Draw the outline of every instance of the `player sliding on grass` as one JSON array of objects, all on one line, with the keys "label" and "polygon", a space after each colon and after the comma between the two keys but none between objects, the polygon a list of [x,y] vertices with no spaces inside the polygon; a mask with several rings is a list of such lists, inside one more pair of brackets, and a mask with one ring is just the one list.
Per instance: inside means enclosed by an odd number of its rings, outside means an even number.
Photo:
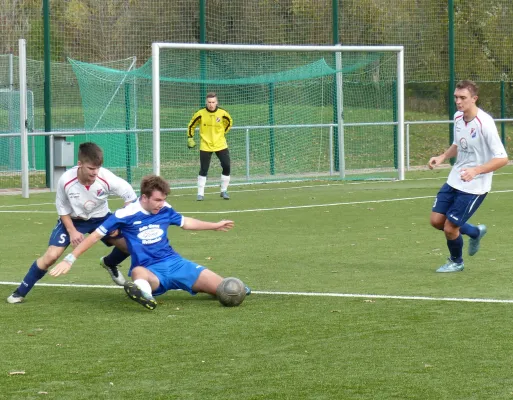
[{"label": "player sliding on grass", "polygon": [[[132,262],[129,273],[133,281],[125,283],[124,288],[129,298],[149,309],[154,309],[157,305],[154,297],[162,294],[169,290],[181,289],[192,293],[203,292],[216,295],[216,290],[223,278],[202,266],[183,258],[170,246],[167,236],[168,227],[173,224],[187,230],[206,230],[227,231],[234,227],[234,222],[227,220],[216,222],[207,222],[183,216],[174,210],[166,201],[170,188],[168,183],[159,176],[150,175],[143,178],[141,184],[141,195],[138,201],[118,210],[49,272],[55,277],[68,272],[77,258],[110,232],[120,230],[126,239]],[[246,294],[251,291],[246,286]]]},{"label": "player sliding on grass", "polygon": [[[70,243],[75,247],[84,240],[84,235],[93,231],[111,215],[108,205],[107,199],[110,194],[115,194],[122,198],[127,204],[137,199],[137,195],[129,183],[118,177],[108,170],[101,167],[103,163],[103,151],[94,143],[89,142],[80,144],[78,155],[78,166],[68,170],[62,175],[57,184],[56,202],[57,212],[60,217],[49,239],[49,246],[44,255],[33,262],[21,284],[7,299],[8,304],[21,303],[37,281],[43,278],[49,268],[63,253]],[[110,246],[116,246],[109,255],[101,258],[101,264],[110,274],[115,283],[122,286],[125,280],[122,274],[118,271],[117,266],[129,256],[127,252],[126,243],[121,236],[103,238],[104,243]]]},{"label": "player sliding on grass", "polygon": [[447,262],[436,271],[439,272],[457,272],[464,270],[463,253],[463,239],[461,234],[467,234],[470,238],[468,251],[469,256],[475,255],[479,249],[481,240],[488,230],[485,225],[474,226],[466,222],[473,215],[491,189],[493,171],[505,166],[508,162],[507,153],[499,137],[495,123],[492,117],[477,107],[478,93],[477,85],[471,81],[466,80],[458,82],[453,96],[458,110],[454,116],[454,140],[452,145],[442,154],[429,160],[428,167],[432,169],[440,165],[447,159],[458,156],[447,180],[438,193],[433,206],[430,221],[432,226],[439,230],[444,230],[450,255]]}]

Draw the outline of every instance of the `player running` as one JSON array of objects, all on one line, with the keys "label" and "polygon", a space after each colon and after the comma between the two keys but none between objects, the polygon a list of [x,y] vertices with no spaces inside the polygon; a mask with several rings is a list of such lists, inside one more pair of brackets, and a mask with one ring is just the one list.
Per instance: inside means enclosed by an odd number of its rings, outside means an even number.
[{"label": "player running", "polygon": [[457,156],[456,161],[450,173],[447,181],[437,194],[431,213],[430,223],[434,228],[444,231],[450,256],[445,264],[438,268],[436,272],[457,272],[464,270],[463,253],[463,242],[462,233],[470,237],[468,253],[471,257],[478,252],[481,240],[488,230],[485,225],[473,226],[466,222],[479,207],[491,189],[493,171],[505,166],[508,162],[508,156],[499,136],[493,118],[476,105],[478,98],[478,87],[473,81],[463,80],[456,85],[454,97],[458,111],[454,114],[454,140],[452,145],[442,154],[429,160],[428,167],[432,169],[440,165],[447,159]]}]

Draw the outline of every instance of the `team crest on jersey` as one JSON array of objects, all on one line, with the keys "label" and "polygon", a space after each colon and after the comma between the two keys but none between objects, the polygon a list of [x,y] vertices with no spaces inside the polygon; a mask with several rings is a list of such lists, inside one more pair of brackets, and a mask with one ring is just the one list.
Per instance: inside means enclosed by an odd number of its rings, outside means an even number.
[{"label": "team crest on jersey", "polygon": [[217,124],[218,123],[222,120],[218,117],[216,119]]},{"label": "team crest on jersey", "polygon": [[97,197],[101,197],[105,195],[105,191],[102,189],[98,189],[96,195],[97,193]]},{"label": "team crest on jersey", "polygon": [[471,128],[470,134],[472,138],[475,138],[477,133],[475,128]]}]

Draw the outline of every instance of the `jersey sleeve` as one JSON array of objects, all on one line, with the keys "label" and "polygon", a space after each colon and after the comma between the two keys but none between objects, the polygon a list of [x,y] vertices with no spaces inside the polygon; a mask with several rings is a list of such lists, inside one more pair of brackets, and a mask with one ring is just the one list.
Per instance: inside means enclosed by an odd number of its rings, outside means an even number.
[{"label": "jersey sleeve", "polygon": [[132,202],[137,199],[137,195],[132,187],[128,182],[121,178],[117,176],[109,170],[104,170],[104,172],[107,177],[109,184],[109,188],[110,186],[109,192],[118,196],[123,199],[124,203]]},{"label": "jersey sleeve", "polygon": [[118,211],[107,218],[96,230],[96,232],[102,236],[102,237],[107,235],[108,233],[113,231],[117,229],[122,225],[123,221],[119,216],[118,213],[119,209]]},{"label": "jersey sleeve", "polygon": [[483,124],[483,134],[484,136],[493,158],[507,158],[508,156],[504,146],[500,139],[497,128],[493,119],[491,118],[486,120],[486,123]]},{"label": "jersey sleeve", "polygon": [[66,193],[64,187],[65,183],[62,177],[60,178],[57,185],[56,200],[56,206],[57,212],[59,216],[72,214],[73,210]]},{"label": "jersey sleeve", "polygon": [[169,219],[170,225],[175,225],[181,227],[183,226],[184,221],[184,217],[173,209],[170,204],[166,203],[164,207],[167,207],[167,214]]},{"label": "jersey sleeve", "polygon": [[222,117],[225,128],[225,134],[232,128],[233,124],[233,120],[229,113],[225,110],[223,117]]},{"label": "jersey sleeve", "polygon": [[196,112],[191,119],[191,120],[188,125],[188,136],[189,138],[193,138],[194,136],[196,126],[200,123],[201,119],[201,111],[203,110],[200,110]]}]

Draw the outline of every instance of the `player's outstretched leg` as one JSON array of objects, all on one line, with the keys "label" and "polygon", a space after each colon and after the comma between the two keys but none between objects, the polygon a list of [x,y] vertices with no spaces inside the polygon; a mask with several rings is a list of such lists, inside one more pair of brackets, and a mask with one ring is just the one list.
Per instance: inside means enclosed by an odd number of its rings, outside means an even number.
[{"label": "player's outstretched leg", "polygon": [[479,250],[480,246],[480,242],[487,232],[487,228],[486,225],[478,225],[477,228],[479,231],[479,235],[475,238],[470,238],[469,243],[469,247],[468,252],[469,256],[472,256],[476,254]]},{"label": "player's outstretched leg", "polygon": [[130,281],[126,281],[123,286],[126,293],[129,298],[137,302],[147,308],[151,310],[155,309],[157,307],[157,303],[153,296],[145,294],[136,284]]}]

